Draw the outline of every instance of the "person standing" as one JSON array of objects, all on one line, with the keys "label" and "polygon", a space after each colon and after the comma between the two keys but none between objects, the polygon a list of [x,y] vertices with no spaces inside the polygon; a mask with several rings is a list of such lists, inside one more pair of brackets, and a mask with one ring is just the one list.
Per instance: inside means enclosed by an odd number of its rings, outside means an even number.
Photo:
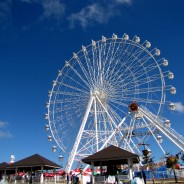
[{"label": "person standing", "polygon": [[69,184],[69,174],[67,172],[67,184]]},{"label": "person standing", "polygon": [[144,182],[144,184],[146,184],[146,175],[144,170],[142,170],[142,175]]}]

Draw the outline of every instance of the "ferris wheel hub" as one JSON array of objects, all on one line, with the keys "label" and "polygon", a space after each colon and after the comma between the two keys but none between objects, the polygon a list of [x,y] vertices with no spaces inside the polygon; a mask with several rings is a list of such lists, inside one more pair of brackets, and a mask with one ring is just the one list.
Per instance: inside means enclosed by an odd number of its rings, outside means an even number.
[{"label": "ferris wheel hub", "polygon": [[106,102],[108,97],[106,92],[102,89],[95,89],[95,92],[94,90],[93,94],[95,97],[99,97],[98,98],[102,103],[105,102]]}]

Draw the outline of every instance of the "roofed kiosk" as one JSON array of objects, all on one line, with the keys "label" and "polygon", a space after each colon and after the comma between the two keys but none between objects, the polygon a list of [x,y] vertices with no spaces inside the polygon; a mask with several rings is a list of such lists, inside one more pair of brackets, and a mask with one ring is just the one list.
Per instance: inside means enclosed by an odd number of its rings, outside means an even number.
[{"label": "roofed kiosk", "polygon": [[[102,150],[91,155],[81,160],[83,162],[92,166],[92,171],[94,172],[94,166],[98,166],[102,167],[103,166],[107,166],[107,172],[109,171],[110,176],[114,170],[112,169],[116,167],[116,165],[128,164],[129,170],[129,178],[132,179],[133,177],[132,168],[133,164],[135,164],[139,163],[139,157],[138,155],[125,150],[120,148],[113,145],[107,147]],[[94,182],[94,177],[93,178],[93,184]],[[109,166],[109,170],[108,168]],[[92,174],[94,175],[94,173]]]},{"label": "roofed kiosk", "polygon": [[91,164],[91,162],[94,162],[94,166],[100,166],[100,162],[102,165],[102,166],[106,165],[110,162],[116,164],[128,164],[128,159],[132,159],[133,163],[139,163],[139,157],[138,155],[125,150],[115,146],[112,145],[108,147],[87,157],[81,160],[87,164]]},{"label": "roofed kiosk", "polygon": [[15,172],[17,168],[20,172],[20,170],[29,171],[44,170],[57,169],[61,168],[61,166],[45,158],[38,154],[34,154],[34,155],[28,157],[11,164],[5,164],[0,167],[0,170],[15,170]]}]

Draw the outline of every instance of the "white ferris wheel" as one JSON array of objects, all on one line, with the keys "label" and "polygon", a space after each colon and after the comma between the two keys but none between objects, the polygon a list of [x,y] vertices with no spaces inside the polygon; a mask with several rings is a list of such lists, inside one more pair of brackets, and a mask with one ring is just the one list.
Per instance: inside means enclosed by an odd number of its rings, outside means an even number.
[{"label": "white ferris wheel", "polygon": [[175,74],[167,70],[168,62],[165,58],[160,58],[160,50],[156,48],[151,49],[151,43],[148,41],[140,42],[140,38],[136,35],[131,40],[126,33],[120,39],[117,35],[113,34],[111,38],[102,37],[100,41],[94,41],[88,46],[82,46],[82,48],[78,53],[74,53],[71,59],[65,62],[64,66],[59,72],[57,78],[53,82],[52,90],[49,93],[49,101],[47,104],[48,111],[45,118],[49,121],[45,128],[51,133],[47,136],[49,141],[53,138],[56,144],[52,146],[55,151],[56,145],[60,148],[62,154],[68,156],[68,160],[65,169],[68,173],[74,164],[83,158],[92,154],[110,145],[114,145],[140,155],[142,154],[140,144],[145,143],[156,144],[163,155],[166,151],[161,144],[164,137],[170,140],[175,146],[184,151],[184,138],[170,127],[170,121],[162,116],[164,107],[173,110],[175,109],[175,104],[166,100],[166,94],[176,94],[176,89],[171,85],[166,85],[166,80],[173,79]]}]

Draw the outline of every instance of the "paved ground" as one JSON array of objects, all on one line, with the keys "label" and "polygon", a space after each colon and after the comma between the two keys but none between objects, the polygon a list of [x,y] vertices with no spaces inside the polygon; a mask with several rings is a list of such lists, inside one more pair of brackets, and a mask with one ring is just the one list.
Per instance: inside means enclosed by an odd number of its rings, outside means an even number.
[{"label": "paved ground", "polygon": [[[155,184],[175,184],[177,183],[173,180],[157,180],[156,179]],[[178,184],[184,184],[184,179],[179,179],[178,182]],[[153,181],[147,181],[147,183],[145,184],[153,184]]]}]

